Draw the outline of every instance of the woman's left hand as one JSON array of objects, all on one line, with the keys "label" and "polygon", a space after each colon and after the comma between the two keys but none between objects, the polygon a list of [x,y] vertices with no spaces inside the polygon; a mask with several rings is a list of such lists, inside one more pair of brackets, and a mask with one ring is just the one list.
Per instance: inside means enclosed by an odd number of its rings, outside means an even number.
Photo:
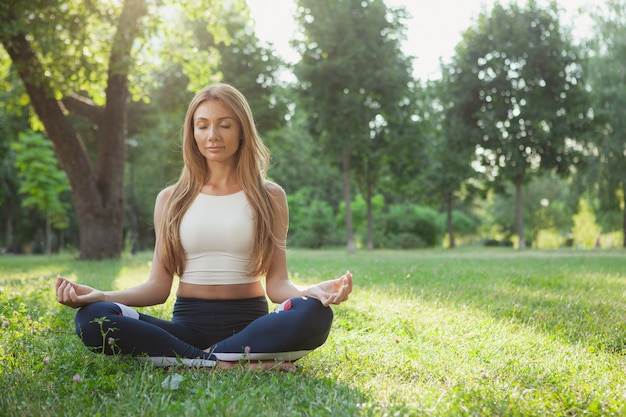
[{"label": "woman's left hand", "polygon": [[306,292],[308,296],[318,299],[325,307],[331,304],[339,304],[347,300],[352,290],[352,275],[349,271],[337,279],[326,281],[308,288]]}]

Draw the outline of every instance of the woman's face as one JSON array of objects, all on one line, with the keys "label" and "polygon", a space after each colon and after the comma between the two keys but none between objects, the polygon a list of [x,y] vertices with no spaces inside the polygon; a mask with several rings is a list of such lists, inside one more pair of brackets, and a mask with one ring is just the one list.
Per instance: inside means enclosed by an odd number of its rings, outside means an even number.
[{"label": "woman's face", "polygon": [[202,155],[207,159],[207,163],[216,162],[220,163],[235,164],[235,156],[240,146],[241,128],[235,115],[229,107],[219,100],[206,100],[199,105],[195,111],[193,117],[193,127],[194,137],[198,148]]}]

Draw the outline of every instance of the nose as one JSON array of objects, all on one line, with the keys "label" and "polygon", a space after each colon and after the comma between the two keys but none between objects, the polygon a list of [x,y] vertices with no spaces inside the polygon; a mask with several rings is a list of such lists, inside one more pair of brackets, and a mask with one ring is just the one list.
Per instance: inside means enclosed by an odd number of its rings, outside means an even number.
[{"label": "nose", "polygon": [[210,141],[215,141],[219,139],[219,132],[217,126],[209,126],[208,129],[208,134],[207,139]]}]

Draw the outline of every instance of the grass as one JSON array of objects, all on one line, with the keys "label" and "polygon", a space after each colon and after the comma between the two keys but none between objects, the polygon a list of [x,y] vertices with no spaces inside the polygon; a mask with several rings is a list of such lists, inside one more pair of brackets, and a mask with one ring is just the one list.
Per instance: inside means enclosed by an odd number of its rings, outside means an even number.
[{"label": "grass", "polygon": [[[326,344],[298,362],[298,373],[157,369],[129,358],[103,356],[87,352],[73,332],[73,311],[56,303],[52,284],[57,273],[102,289],[126,287],[145,280],[151,258],[148,253],[102,262],[77,261],[69,255],[54,256],[0,257],[0,320],[0,415],[15,416],[200,416],[534,416],[626,416],[626,253],[621,250],[576,251],[572,250],[539,251],[496,248],[463,248],[451,251],[442,250],[358,252],[349,256],[342,250],[313,251],[290,250],[289,263],[293,281],[304,284],[335,277],[350,268],[356,280],[350,301],[335,308],[335,325]],[[145,312],[169,318],[173,299],[163,306],[145,308]]]}]

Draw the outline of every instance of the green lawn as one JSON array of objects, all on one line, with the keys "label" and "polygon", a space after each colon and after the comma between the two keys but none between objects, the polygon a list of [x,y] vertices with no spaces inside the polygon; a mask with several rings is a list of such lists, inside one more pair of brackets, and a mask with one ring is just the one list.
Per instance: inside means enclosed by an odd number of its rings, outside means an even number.
[{"label": "green lawn", "polygon": [[[464,248],[455,250],[377,251],[348,255],[342,250],[315,251],[291,250],[288,255],[293,282],[311,283],[341,275],[347,269],[353,272],[355,287],[350,301],[335,308],[335,327],[325,345],[300,361],[297,373],[159,369],[122,357],[106,357],[88,352],[73,333],[73,311],[56,303],[53,288],[56,273],[102,289],[126,287],[145,280],[152,254],[99,262],[77,261],[71,256],[0,256],[0,317],[0,416],[345,416],[511,416],[533,416],[626,415],[626,252],[619,250],[578,251],[572,250],[546,251],[493,248]],[[143,310],[169,319],[173,301],[172,296],[166,305]]]}]

